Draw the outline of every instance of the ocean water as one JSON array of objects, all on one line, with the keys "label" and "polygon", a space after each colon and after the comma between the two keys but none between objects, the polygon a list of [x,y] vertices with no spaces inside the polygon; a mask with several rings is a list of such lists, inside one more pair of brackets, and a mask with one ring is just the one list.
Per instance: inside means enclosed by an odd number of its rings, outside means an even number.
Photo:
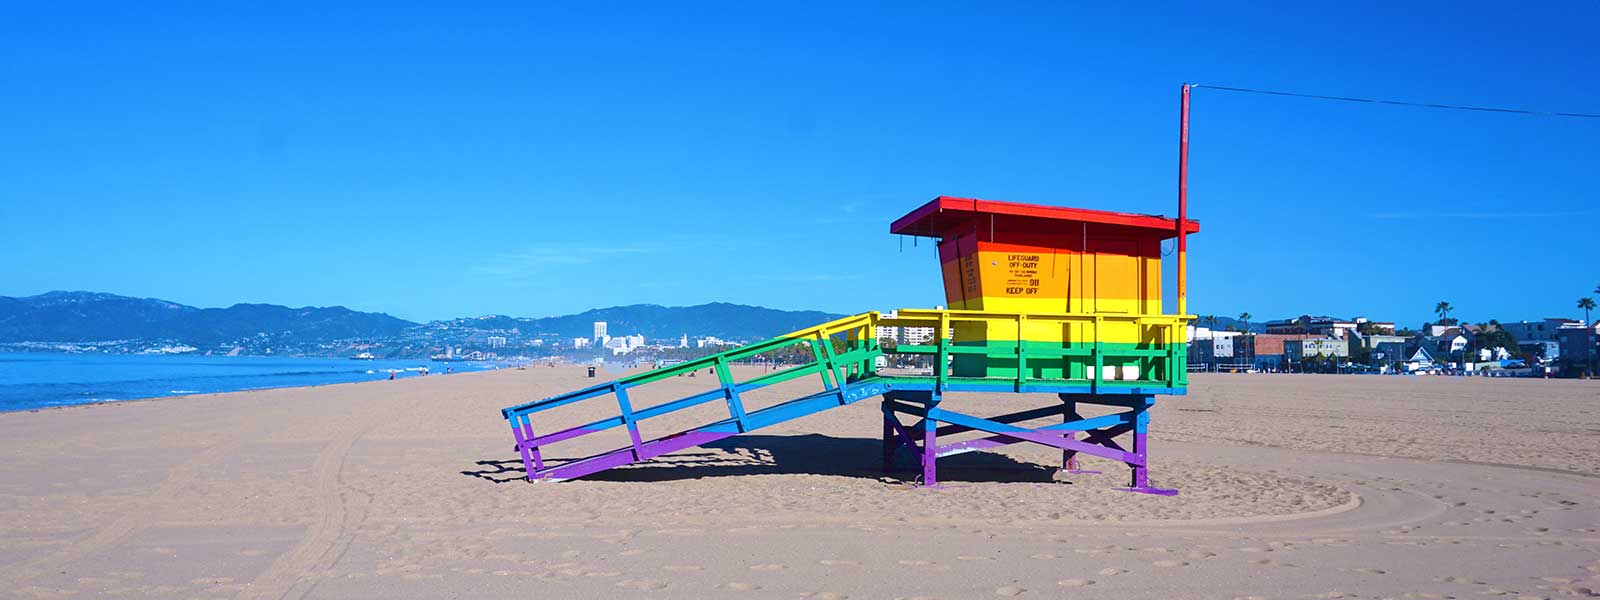
[{"label": "ocean water", "polygon": [[365,361],[331,358],[314,358],[66,354],[28,353],[16,354],[0,353],[0,412],[188,394],[221,392],[387,379],[393,369],[397,378],[419,376],[421,367],[427,367],[432,375],[497,368],[493,363],[436,362],[425,360],[379,360]]}]

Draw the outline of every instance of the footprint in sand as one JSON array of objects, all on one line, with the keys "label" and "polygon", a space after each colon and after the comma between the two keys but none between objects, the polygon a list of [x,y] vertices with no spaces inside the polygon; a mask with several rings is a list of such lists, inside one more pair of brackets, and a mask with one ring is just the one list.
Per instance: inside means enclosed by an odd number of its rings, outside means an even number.
[{"label": "footprint in sand", "polygon": [[647,550],[639,549],[628,549],[617,554],[620,556],[634,556],[644,554]]},{"label": "footprint in sand", "polygon": [[966,555],[956,556],[957,560],[968,561],[993,560],[993,558],[988,556]]},{"label": "footprint in sand", "polygon": [[861,564],[855,561],[831,559],[824,559],[817,561],[821,564],[827,566],[858,566]]},{"label": "footprint in sand", "polygon": [[759,564],[750,566],[749,569],[753,571],[770,572],[780,571],[788,568],[782,564]]},{"label": "footprint in sand", "polygon": [[1154,561],[1152,565],[1156,567],[1169,568],[1189,566],[1187,565],[1191,564],[1185,561],[1173,560]]},{"label": "footprint in sand", "polygon": [[1041,560],[1050,560],[1058,558],[1056,555],[1052,554],[1044,553],[1039,554],[1033,554],[1030,558]]},{"label": "footprint in sand", "polygon": [[1059,581],[1058,584],[1064,587],[1081,587],[1091,585],[1095,582],[1094,581],[1080,578],[1075,578],[1071,579],[1067,579]]},{"label": "footprint in sand", "polygon": [[1386,570],[1374,568],[1357,568],[1352,570],[1359,573],[1381,575],[1387,574]]},{"label": "footprint in sand", "polygon": [[994,591],[995,595],[1010,597],[1018,596],[1026,592],[1027,590],[1019,586],[1011,585],[996,587]]},{"label": "footprint in sand", "polygon": [[1099,571],[1098,573],[1103,576],[1114,576],[1126,573],[1128,572],[1123,569],[1113,567],[1109,567]]},{"label": "footprint in sand", "polygon": [[800,597],[817,600],[845,600],[849,597],[844,594],[833,592],[818,592],[816,593],[806,593],[801,595]]},{"label": "footprint in sand", "polygon": [[646,578],[642,579],[629,579],[617,583],[616,586],[627,589],[645,591],[665,589],[668,585],[666,582],[653,579]]},{"label": "footprint in sand", "polygon": [[741,582],[731,582],[717,586],[719,589],[731,591],[753,591],[761,589],[760,586],[753,584]]},{"label": "footprint in sand", "polygon": [[925,560],[898,560],[897,564],[908,566],[927,566],[935,564],[933,561]]},{"label": "footprint in sand", "polygon": [[665,565],[660,568],[669,571],[698,571],[703,570],[704,567],[699,565]]}]

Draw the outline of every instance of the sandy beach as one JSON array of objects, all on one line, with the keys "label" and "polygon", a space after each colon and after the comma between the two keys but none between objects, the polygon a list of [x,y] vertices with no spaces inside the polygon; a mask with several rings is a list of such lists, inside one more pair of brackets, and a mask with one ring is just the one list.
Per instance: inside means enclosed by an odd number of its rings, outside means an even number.
[{"label": "sandy beach", "polygon": [[[0,593],[10,597],[357,598],[509,597],[838,598],[1108,597],[1131,598],[1540,598],[1595,595],[1600,588],[1600,381],[1286,375],[1195,375],[1189,397],[1161,399],[1152,416],[1153,481],[1182,492],[1171,498],[1114,492],[1127,478],[1124,467],[1086,459],[1101,475],[1061,475],[1059,453],[1037,446],[962,455],[940,462],[946,489],[916,489],[909,456],[887,475],[879,469],[877,402],[858,403],[638,466],[566,483],[527,484],[499,408],[592,384],[579,368],[534,368],[438,377],[161,399],[0,415]],[[980,415],[1018,409],[1015,395],[956,395],[950,400]],[[577,454],[621,445],[617,436],[591,435],[569,450]],[[663,383],[661,394],[685,392],[710,382],[683,378]],[[557,416],[570,422],[601,414],[598,402]],[[667,434],[687,421],[648,423],[645,435]],[[716,406],[702,406],[684,418],[719,418]],[[782,398],[783,384],[762,392]]]}]

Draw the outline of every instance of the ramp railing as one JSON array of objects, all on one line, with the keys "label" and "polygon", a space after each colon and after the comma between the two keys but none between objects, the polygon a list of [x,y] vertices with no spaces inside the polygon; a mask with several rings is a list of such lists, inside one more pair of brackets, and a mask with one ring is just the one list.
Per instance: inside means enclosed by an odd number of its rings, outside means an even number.
[{"label": "ramp railing", "polygon": [[[867,390],[851,390],[852,383],[873,378],[876,357],[881,354],[872,327],[879,314],[866,313],[847,317],[757,343],[674,365],[628,376],[580,390],[503,409],[502,414],[509,421],[529,479],[566,479],[641,460],[850,402],[875,395]],[[718,388],[636,411],[630,400],[630,389],[708,368],[717,375]],[[638,422],[720,399],[726,404],[729,416],[725,420],[652,440],[642,439]],[[541,447],[618,427],[626,428],[631,440],[631,446],[602,454],[547,466]],[[589,423],[541,435],[535,433],[531,417],[538,413],[571,404],[609,399],[615,403],[614,415]],[[740,394],[758,388],[810,375],[820,375],[822,392],[757,412],[747,413]],[[810,361],[739,381],[734,375],[729,364],[799,345],[809,346]]]}]

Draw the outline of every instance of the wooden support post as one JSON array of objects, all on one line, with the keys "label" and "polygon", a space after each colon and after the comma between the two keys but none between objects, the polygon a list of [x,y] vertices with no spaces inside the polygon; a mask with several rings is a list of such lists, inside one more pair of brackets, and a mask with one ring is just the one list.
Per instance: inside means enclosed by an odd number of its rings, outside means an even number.
[{"label": "wooden support post", "polygon": [[643,442],[633,415],[631,404],[625,387],[619,384],[612,384],[612,390],[617,399],[622,420],[629,433],[632,445],[632,452],[635,461],[643,459],[642,448]]}]

